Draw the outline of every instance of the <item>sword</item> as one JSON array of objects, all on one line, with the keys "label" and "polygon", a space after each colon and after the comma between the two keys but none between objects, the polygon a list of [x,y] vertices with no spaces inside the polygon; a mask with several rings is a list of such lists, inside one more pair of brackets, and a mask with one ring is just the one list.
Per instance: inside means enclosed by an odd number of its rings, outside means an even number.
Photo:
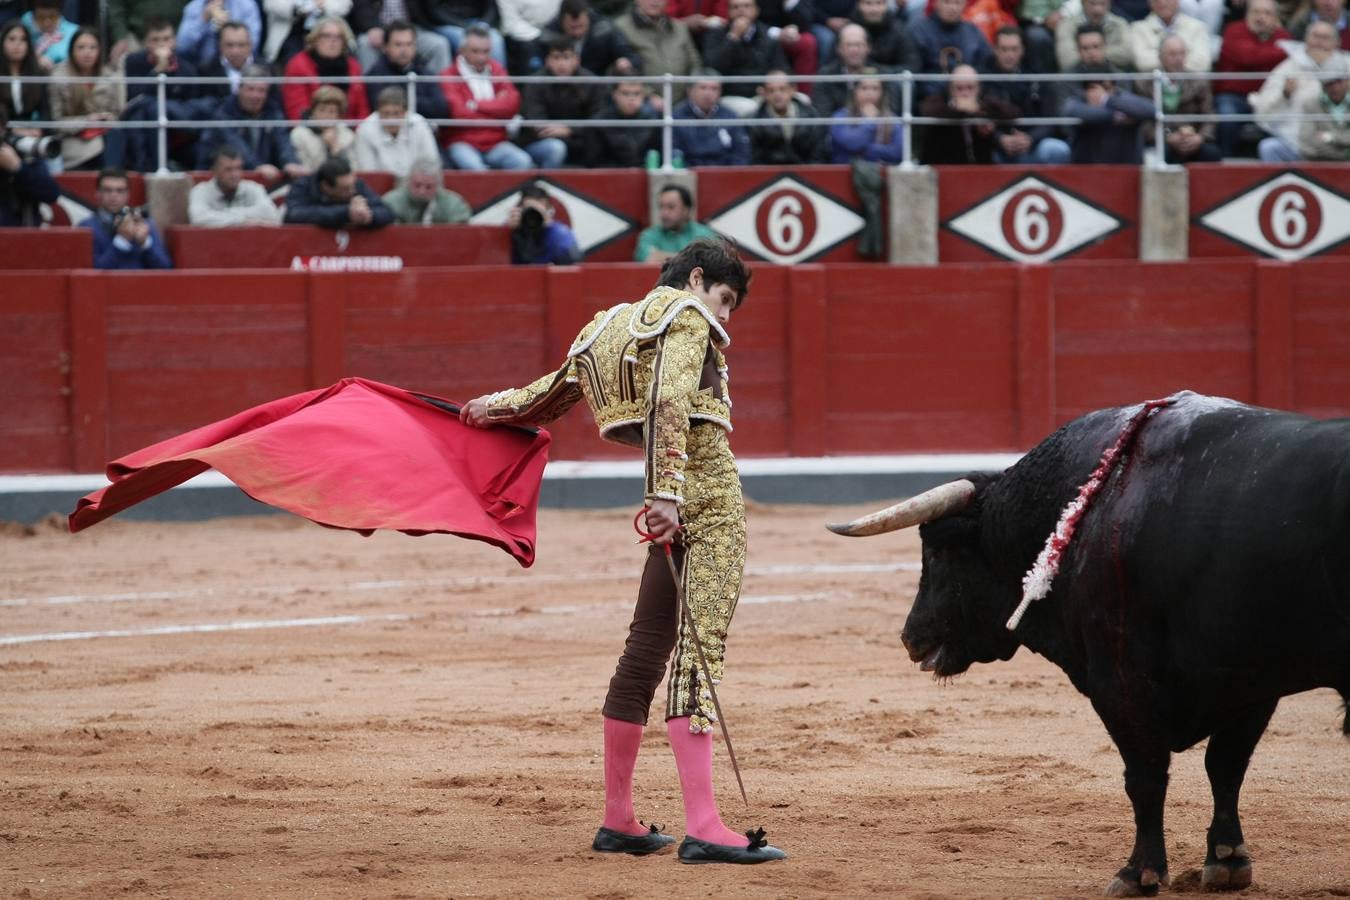
[{"label": "sword", "polygon": [[[701,670],[708,687],[722,735],[727,746],[728,754],[743,801],[748,807],[748,799],[730,735],[711,674],[695,619],[684,593],[681,574],[674,564],[671,543],[662,545],[682,614],[693,637]],[[634,528],[641,537],[639,543],[654,542],[655,535],[642,530],[638,523],[647,510],[644,506],[634,518]]]}]

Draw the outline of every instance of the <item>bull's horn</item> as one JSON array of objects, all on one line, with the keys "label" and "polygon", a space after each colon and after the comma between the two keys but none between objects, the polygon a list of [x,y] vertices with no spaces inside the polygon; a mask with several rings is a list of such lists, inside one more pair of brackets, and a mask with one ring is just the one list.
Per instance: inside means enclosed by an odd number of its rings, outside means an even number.
[{"label": "bull's horn", "polygon": [[826,527],[833,532],[847,536],[871,536],[926,523],[962,509],[969,504],[975,493],[975,485],[967,478],[940,485],[912,498],[882,510],[844,524],[830,524]]}]

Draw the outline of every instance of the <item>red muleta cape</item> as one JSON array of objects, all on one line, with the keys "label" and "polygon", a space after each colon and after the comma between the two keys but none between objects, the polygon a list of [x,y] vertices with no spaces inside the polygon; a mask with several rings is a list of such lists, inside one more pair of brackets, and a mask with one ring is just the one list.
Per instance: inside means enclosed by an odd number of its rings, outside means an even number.
[{"label": "red muleta cape", "polygon": [[482,429],[462,425],[451,402],[360,378],[346,378],[327,388],[281,398],[127,455],[110,463],[105,473],[112,484],[81,499],[68,521],[73,533],[215,467],[251,497],[322,524],[368,534],[377,529],[392,529],[415,535],[439,532],[484,541],[506,550],[527,568],[534,560],[537,503],[550,437],[544,430],[513,427]]}]

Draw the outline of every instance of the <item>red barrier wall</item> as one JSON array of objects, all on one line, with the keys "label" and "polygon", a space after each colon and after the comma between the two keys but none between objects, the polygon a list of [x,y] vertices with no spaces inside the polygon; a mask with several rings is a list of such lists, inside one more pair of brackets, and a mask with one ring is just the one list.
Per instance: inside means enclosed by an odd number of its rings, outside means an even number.
[{"label": "red barrier wall", "polygon": [[294,225],[271,228],[246,227],[226,228],[172,226],[165,237],[176,268],[291,268],[296,258],[307,264],[313,256],[332,263],[333,258],[382,257],[400,260],[403,267],[505,265],[510,263],[510,237],[507,228],[467,225],[397,225],[375,230],[351,229],[338,230],[306,225]]},{"label": "red barrier wall", "polygon": [[[1315,260],[1293,265],[1237,258],[1184,263],[1099,262],[1036,266],[970,263],[926,269],[847,264],[757,268],[749,301],[733,317],[729,356],[738,453],[745,456],[1012,450],[1032,446],[1058,424],[1089,409],[1161,396],[1183,388],[1324,416],[1350,415],[1350,307],[1344,301],[1350,260]],[[0,305],[0,375],[10,398],[0,425],[0,471],[99,471],[110,458],[273,398],[357,374],[460,400],[542,376],[560,363],[573,336],[596,310],[643,294],[655,282],[655,267],[627,264],[558,268],[469,267],[380,273],[217,271],[206,273],[10,273]],[[557,424],[555,458],[631,457],[628,450],[599,442],[583,411]]]},{"label": "red barrier wall", "polygon": [[55,227],[51,228],[6,228],[0,241],[0,270],[58,270],[93,264],[93,235],[89,229],[76,227]]}]

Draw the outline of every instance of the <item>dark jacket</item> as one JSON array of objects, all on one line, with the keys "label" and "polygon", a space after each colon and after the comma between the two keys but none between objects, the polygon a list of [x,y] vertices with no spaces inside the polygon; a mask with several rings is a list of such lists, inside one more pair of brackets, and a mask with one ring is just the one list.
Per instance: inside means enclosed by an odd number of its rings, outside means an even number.
[{"label": "dark jacket", "polygon": [[[593,127],[585,130],[587,165],[591,167],[642,167],[649,151],[661,149],[660,116],[645,104],[633,118],[652,122],[651,127]],[[593,118],[600,119],[624,119],[611,100],[606,98],[604,106]]]},{"label": "dark jacket", "polygon": [[483,21],[494,27],[499,20],[495,0],[407,0],[406,6],[411,20],[430,28],[448,25],[464,27],[471,21]]},{"label": "dark jacket", "polygon": [[[357,36],[381,25],[380,19],[382,0],[353,0],[352,6],[347,18],[350,25]],[[430,28],[435,24],[425,18],[427,11],[420,3],[408,2],[406,6],[408,20],[413,24],[425,28]]]},{"label": "dark jacket", "polygon": [[[762,76],[772,69],[789,71],[785,55],[778,41],[769,37],[767,26],[757,24],[739,40],[731,39],[727,28],[712,29],[705,33],[703,45],[703,58],[706,65],[727,76]],[[755,97],[757,84],[749,82],[723,84],[723,93],[731,96]]]},{"label": "dark jacket", "polygon": [[[173,64],[167,72],[166,99],[182,101],[191,100],[199,96],[201,92],[199,86],[185,83],[177,79],[198,75],[198,69],[185,58],[175,55]],[[156,73],[146,50],[141,50],[126,56],[124,64],[126,77],[154,77]],[[153,101],[157,94],[157,85],[150,83],[126,84],[128,103],[142,94],[148,95]]]},{"label": "dark jacket", "polygon": [[[793,124],[791,139],[787,137],[781,125],[748,125],[753,164],[786,166],[824,162],[826,157],[827,131],[825,126]],[[798,118],[820,117],[820,113],[812,106],[794,97],[792,103]],[[761,101],[753,114],[753,118],[766,118],[771,116],[766,103]]]},{"label": "dark jacket", "polygon": [[[285,224],[311,224],[332,228],[350,228],[348,202],[330,200],[322,192],[318,183],[318,177],[314,175],[299,179],[291,187],[286,200],[286,210],[284,220]],[[393,213],[377,194],[358,178],[356,182],[356,192],[366,199],[373,214],[372,223],[364,227],[372,229],[385,227],[394,221]]]},{"label": "dark jacket", "polygon": [[59,187],[42,160],[24,161],[17,172],[0,172],[0,227],[18,227],[27,226],[36,227],[42,224],[39,217],[37,207],[39,203],[55,203],[60,195]]},{"label": "dark jacket", "polygon": [[[606,74],[611,66],[620,58],[628,58],[637,73],[642,71],[641,57],[631,46],[624,35],[615,26],[612,21],[592,10],[590,14],[590,29],[578,48],[581,67],[597,74]],[[560,16],[548,24],[549,37],[564,34]]]},{"label": "dark jacket", "polygon": [[[946,73],[959,64],[969,64],[978,70],[986,66],[992,58],[992,49],[981,31],[974,25],[963,20],[952,25],[942,22],[933,14],[922,18],[911,26],[910,33],[919,52],[923,73]],[[916,95],[925,96],[943,91],[943,84],[936,81],[916,84]]]},{"label": "dark jacket", "polygon": [[729,123],[718,126],[692,127],[675,128],[673,136],[674,147],[682,152],[686,167],[705,166],[729,166],[748,165],[750,161],[750,146],[745,127],[733,123],[739,120],[736,115],[721,105],[715,107],[710,115],[706,116],[696,110],[688,99],[675,106],[671,117],[676,120],[715,120]]},{"label": "dark jacket", "polygon": [[916,72],[921,70],[922,62],[919,52],[904,23],[895,13],[888,10],[879,23],[868,23],[855,14],[852,18],[854,22],[862,26],[868,35],[871,49],[869,58],[878,65],[897,70]]},{"label": "dark jacket", "polygon": [[[1084,119],[1083,123],[1077,127],[1072,144],[1072,163],[1118,163],[1141,164],[1143,159],[1141,123],[1154,121],[1155,107],[1149,100],[1118,89],[1108,100],[1105,106],[1095,106],[1087,103],[1081,92],[1076,92],[1065,101],[1063,115]],[[1117,112],[1127,117],[1125,122],[1116,121]]]},{"label": "dark jacket", "polygon": [[[203,107],[206,113],[214,111],[215,105],[218,101],[232,94],[231,84],[227,82],[212,84],[202,84],[197,86],[197,100],[206,102]],[[215,57],[206,63],[198,66],[197,75],[204,77],[226,78],[227,74],[219,57]]]},{"label": "dark jacket", "polygon": [[237,96],[231,95],[220,102],[211,116],[218,120],[237,120],[252,119],[258,122],[257,126],[206,128],[198,142],[198,169],[209,169],[211,157],[219,146],[228,145],[237,148],[243,155],[244,168],[250,170],[263,165],[271,165],[279,168],[298,161],[290,138],[290,127],[283,124],[284,115],[277,104],[270,100],[256,117],[248,115],[240,108]]},{"label": "dark jacket", "polygon": [[[847,81],[816,82],[811,96],[813,104],[823,115],[831,116],[838,110],[847,106],[854,83],[851,79]],[[885,98],[890,109],[897,113],[901,112],[902,96],[897,83],[888,82],[884,84]],[[846,74],[841,61],[837,58],[819,69],[819,75],[839,75]],[[884,74],[887,70],[883,67],[876,67]],[[916,95],[918,86],[916,81]]]},{"label": "dark jacket", "polygon": [[856,5],[856,0],[814,0],[814,23],[824,25],[830,17],[844,18],[848,19],[852,14]]},{"label": "dark jacket", "polygon": [[89,228],[93,234],[93,264],[95,268],[119,270],[172,269],[173,265],[162,236],[156,224],[148,219],[149,235],[146,246],[137,247],[117,237],[113,217],[101,209],[97,213],[82,222],[81,227]]},{"label": "dark jacket", "polygon": [[[555,81],[529,83],[522,86],[521,114],[526,119],[548,120],[589,119],[601,110],[607,99],[604,84],[575,84]],[[564,141],[568,148],[568,159],[575,162],[585,158],[587,140],[583,129],[573,128],[572,135]],[[537,140],[541,137],[535,128],[523,128],[520,137],[522,144]],[[591,76],[591,72],[581,68],[576,74],[580,76]],[[548,75],[547,69],[541,68],[534,75]]]},{"label": "dark jacket", "polygon": [[[986,97],[999,98],[1017,108],[1022,117],[1052,117],[1057,115],[1061,104],[1053,83],[1037,81],[986,81],[981,80],[981,94]],[[1016,126],[1028,135],[1034,144],[1055,133],[1055,126],[1047,125]],[[1020,69],[1015,73],[1005,73],[998,67],[996,62],[992,62],[979,71],[986,74],[1027,74]]]},{"label": "dark jacket", "polygon": [[[449,118],[449,110],[445,95],[435,78],[436,74],[428,71],[424,66],[421,59],[415,59],[411,66],[401,68],[394,66],[383,53],[364,74],[368,77],[375,76],[389,76],[406,77],[411,71],[420,76],[415,93],[417,113],[428,119],[442,119]],[[381,83],[367,82],[365,87],[368,103],[372,110],[376,109],[380,92],[389,87],[398,85],[388,82]]]},{"label": "dark jacket", "polygon": [[799,0],[791,10],[787,10],[785,0],[762,0],[758,4],[760,12],[758,21],[763,25],[781,27],[796,25],[800,31],[807,31],[812,24],[816,22],[816,10],[814,0]]},{"label": "dark jacket", "polygon": [[947,94],[931,94],[919,106],[919,115],[924,117],[945,118],[961,124],[924,126],[920,160],[927,165],[992,164],[997,132],[968,120],[977,119],[1006,120],[1018,117],[1021,111],[1000,97],[980,96],[979,113],[973,116],[949,106]]}]

